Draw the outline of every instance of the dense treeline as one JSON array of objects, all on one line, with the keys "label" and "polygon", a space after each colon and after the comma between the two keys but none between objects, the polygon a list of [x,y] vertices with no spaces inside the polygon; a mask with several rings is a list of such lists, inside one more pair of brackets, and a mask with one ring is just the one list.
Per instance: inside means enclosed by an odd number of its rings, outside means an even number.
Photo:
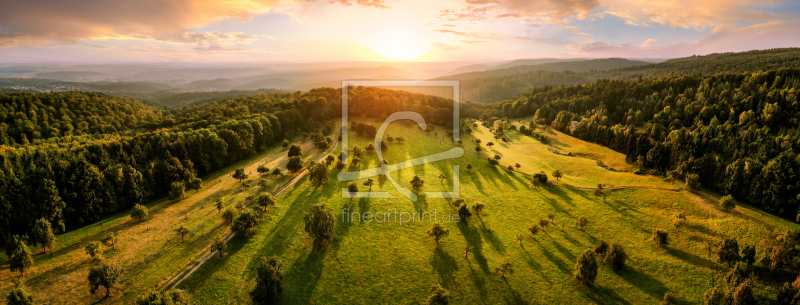
[{"label": "dense treeline", "polygon": [[[461,79],[461,99],[486,103],[510,99],[522,92],[536,87],[549,86],[588,84],[602,79],[615,80],[630,80],[642,77],[652,79],[672,76],[691,75],[707,75],[719,73],[734,73],[755,72],[781,68],[800,68],[800,48],[783,48],[735,53],[718,53],[701,56],[693,56],[668,60],[661,63],[624,68],[583,72],[569,72],[578,70],[570,70],[563,72],[554,72],[538,71],[502,76],[490,76],[499,72],[487,72],[489,77],[482,77],[467,79],[463,79],[458,75],[442,78],[454,78]],[[502,69],[512,71],[514,68]]]},{"label": "dense treeline", "polygon": [[[685,179],[696,174],[702,186],[731,194],[737,199],[751,202],[775,213],[793,217],[798,211],[798,195],[800,191],[800,161],[794,151],[800,149],[800,106],[797,102],[797,95],[800,88],[800,69],[793,68],[746,74],[719,74],[707,76],[684,76],[623,81],[601,81],[588,85],[539,88],[520,95],[515,99],[492,104],[484,110],[483,118],[498,117],[522,117],[532,115],[537,123],[550,125],[579,138],[606,146],[626,154],[629,160],[638,162],[658,173],[670,173],[675,177]],[[581,123],[575,129],[572,125],[573,121]]]},{"label": "dense treeline", "polygon": [[59,93],[38,95],[27,93],[6,94],[0,95],[0,145],[26,144],[33,140],[64,136],[111,133],[136,127],[145,122],[151,122],[160,120],[162,113],[159,109],[140,103],[128,98],[110,96],[100,93],[63,92]]},{"label": "dense treeline", "polygon": [[[255,154],[294,135],[328,133],[333,132],[334,124],[329,120],[341,117],[341,89],[321,88],[305,93],[269,93],[196,104],[167,111],[158,110],[131,100],[94,93],[71,92],[50,94],[13,94],[0,96],[0,109],[14,109],[3,115],[22,121],[34,130],[21,133],[33,137],[38,128],[67,125],[80,126],[68,134],[55,132],[31,142],[17,141],[8,129],[3,129],[0,136],[14,140],[0,144],[0,243],[6,243],[14,235],[28,234],[38,219],[45,218],[57,232],[84,224],[151,199],[166,196],[173,181],[182,183],[189,189],[199,186],[199,177]],[[384,119],[393,110],[411,110],[421,112],[430,123],[447,124],[452,123],[452,100],[430,96],[377,88],[350,88],[349,101],[351,115]],[[15,123],[8,128],[20,129],[19,124]],[[333,140],[324,139],[329,146]],[[381,101],[392,101],[384,106]]]}]

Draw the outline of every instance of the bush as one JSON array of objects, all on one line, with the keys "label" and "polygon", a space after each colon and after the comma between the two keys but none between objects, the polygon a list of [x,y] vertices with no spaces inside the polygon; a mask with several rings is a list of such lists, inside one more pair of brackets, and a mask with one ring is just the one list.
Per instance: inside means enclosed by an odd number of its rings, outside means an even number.
[{"label": "bush", "polygon": [[232,224],[231,230],[235,233],[241,236],[247,237],[251,236],[254,232],[259,219],[259,214],[251,209],[247,209],[237,215]]},{"label": "bush", "polygon": [[696,191],[700,189],[701,187],[699,175],[691,173],[687,175],[686,176],[686,180],[687,188],[691,191]]},{"label": "bush", "polygon": [[588,224],[588,220],[586,217],[580,216],[575,222],[575,226],[582,230],[584,229],[584,227]]},{"label": "bush", "polygon": [[430,291],[430,295],[423,304],[426,305],[445,305],[449,304],[449,292],[437,284],[438,285],[433,285]]},{"label": "bush", "polygon": [[135,301],[134,305],[164,305],[168,304],[181,305],[186,305],[191,304],[191,299],[188,293],[182,290],[178,289],[169,289],[171,290],[159,291],[152,291],[146,295],[141,297]]},{"label": "bush", "polygon": [[225,223],[228,224],[233,222],[233,221],[236,217],[237,213],[236,209],[232,207],[228,207],[222,214],[222,218],[223,218]]},{"label": "bush", "polygon": [[730,239],[725,239],[719,247],[716,254],[719,263],[727,263],[729,267],[740,259],[739,254],[739,248],[737,240],[734,238],[728,238]]},{"label": "bush", "polygon": [[677,304],[677,297],[673,294],[669,292],[665,293],[665,294],[661,303],[663,305],[673,305]]},{"label": "bush", "polygon": [[267,304],[276,304],[278,301],[283,291],[283,277],[282,262],[274,255],[268,259],[264,257],[261,258],[261,262],[257,269],[256,285],[249,294],[251,299],[254,304],[262,305]]},{"label": "bush", "polygon": [[727,196],[723,196],[720,200],[720,205],[724,210],[728,211],[733,210],[736,206],[736,202],[731,195],[725,195]]},{"label": "bush", "polygon": [[618,270],[624,269],[626,263],[627,255],[625,251],[623,246],[615,242],[608,248],[608,249],[605,253],[603,260],[605,264],[612,266],[613,269]]},{"label": "bush", "polygon": [[597,276],[598,272],[598,266],[596,261],[594,252],[592,250],[586,249],[580,256],[577,260],[575,268],[574,278],[580,282],[588,286],[592,286]]},{"label": "bush", "polygon": [[333,238],[334,232],[335,217],[325,204],[317,204],[311,206],[309,212],[304,215],[304,231],[314,240],[314,244],[319,246]]},{"label": "bush", "polygon": [[302,157],[300,156],[294,156],[290,158],[286,166],[288,171],[296,172],[302,169],[303,168],[303,164]]},{"label": "bush", "polygon": [[533,179],[535,179],[539,181],[539,182],[543,184],[547,183],[548,177],[544,171],[541,172],[533,175]]},{"label": "bush", "polygon": [[657,246],[663,248],[667,246],[668,244],[668,234],[665,230],[661,229],[653,229],[652,239],[656,245]]},{"label": "bush", "polygon": [[298,145],[296,144],[292,144],[288,151],[288,157],[302,156],[303,152],[302,148]]},{"label": "bush", "polygon": [[601,256],[604,256],[607,251],[608,251],[609,247],[605,240],[601,239],[596,243],[596,244],[594,248],[594,253]]},{"label": "bush", "polygon": [[131,218],[132,218],[137,221],[141,221],[148,217],[148,209],[147,207],[140,204],[135,204],[133,208],[131,210]]}]

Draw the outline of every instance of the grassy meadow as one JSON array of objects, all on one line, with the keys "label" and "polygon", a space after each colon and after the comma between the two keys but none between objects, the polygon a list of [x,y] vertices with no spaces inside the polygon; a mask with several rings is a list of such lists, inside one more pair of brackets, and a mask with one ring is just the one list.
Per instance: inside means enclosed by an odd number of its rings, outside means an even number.
[{"label": "grassy meadow", "polygon": [[[421,192],[418,201],[413,202],[400,195],[386,179],[377,178],[371,191],[388,191],[397,198],[389,199],[341,198],[341,191],[348,183],[336,180],[338,170],[332,164],[328,184],[312,185],[306,176],[283,194],[252,237],[232,239],[224,257],[215,256],[179,287],[190,292],[196,302],[203,304],[236,304],[249,302],[248,293],[255,284],[255,269],[262,257],[277,255],[283,261],[284,279],[283,301],[288,304],[417,304],[427,297],[431,285],[440,284],[450,291],[453,304],[587,304],[657,304],[666,292],[674,293],[682,303],[701,304],[703,292],[714,284],[715,278],[727,271],[702,247],[709,238],[737,237],[741,246],[756,244],[762,232],[768,228],[797,229],[795,224],[741,204],[733,212],[725,212],[717,206],[713,194],[696,195],[691,192],[659,189],[678,189],[663,178],[607,170],[596,165],[596,160],[555,154],[533,138],[509,131],[510,142],[499,144],[485,128],[479,127],[470,135],[462,134],[463,148],[474,153],[474,138],[497,143],[494,147],[480,152],[480,158],[468,153],[461,158],[409,168],[392,173],[392,177],[405,187],[415,174],[426,180],[422,191],[449,191],[452,186],[452,165],[460,165],[460,196],[470,205],[477,200],[486,204],[486,211],[470,218],[467,224],[445,223],[450,232],[438,246],[427,234],[430,222],[408,224],[343,222],[342,212],[422,211],[456,212],[447,199],[428,198]],[[601,239],[622,243],[629,256],[627,268],[617,273],[602,264],[594,289],[583,287],[572,279],[576,258],[583,250],[591,248]],[[405,138],[404,143],[389,143],[384,155],[389,164],[447,150],[451,147],[431,138],[443,138],[444,128],[436,127],[439,135],[411,132],[411,124],[393,124],[386,133]],[[303,230],[303,216],[312,204],[325,203],[337,218],[334,239],[328,246],[316,249]],[[588,154],[612,167],[625,166],[624,155],[551,131],[544,131],[559,150]],[[489,165],[485,156],[502,155],[501,165],[520,163],[522,172],[529,173],[559,169],[565,174],[560,183],[531,189],[529,179],[525,175]],[[528,235],[520,245],[514,239],[515,234],[524,233],[530,224],[546,217],[548,213],[556,214],[554,223],[534,239]],[[650,239],[653,228],[663,228],[669,232],[670,245],[664,249],[655,247]],[[598,183],[632,187],[610,191],[605,201],[593,197],[591,188]],[[378,166],[375,153],[368,153],[359,167],[349,165],[348,171]],[[504,262],[511,262],[515,272],[504,280],[493,269]],[[373,140],[350,133],[349,144],[364,147]],[[672,226],[673,214],[686,212],[687,222],[679,228]],[[583,231],[571,225],[580,216],[588,217],[590,223]],[[756,293],[774,293],[773,287],[761,282],[755,287]],[[622,217],[618,210],[623,207],[628,209],[627,217]],[[442,182],[437,178],[442,172],[448,177]],[[465,169],[469,162],[473,167],[470,172]]]}]

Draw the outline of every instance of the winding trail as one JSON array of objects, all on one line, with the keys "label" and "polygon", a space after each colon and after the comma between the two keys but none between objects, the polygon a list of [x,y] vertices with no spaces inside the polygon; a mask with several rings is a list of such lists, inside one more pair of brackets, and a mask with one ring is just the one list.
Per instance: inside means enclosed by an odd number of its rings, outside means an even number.
[{"label": "winding trail", "polygon": [[[211,250],[211,243],[208,246],[192,257],[190,261],[185,264],[173,273],[175,275],[164,281],[155,287],[155,289],[163,288],[170,289],[175,288],[192,275],[211,258],[215,255]],[[280,187],[271,194],[275,197],[277,197],[287,189],[295,184],[308,173],[308,169],[303,167],[303,170],[292,179]],[[334,151],[335,151],[338,145],[338,137],[336,137],[330,149],[325,152],[315,161],[318,162],[324,161],[327,156]],[[235,233],[233,232],[229,232],[224,239],[226,243],[234,237]]]}]

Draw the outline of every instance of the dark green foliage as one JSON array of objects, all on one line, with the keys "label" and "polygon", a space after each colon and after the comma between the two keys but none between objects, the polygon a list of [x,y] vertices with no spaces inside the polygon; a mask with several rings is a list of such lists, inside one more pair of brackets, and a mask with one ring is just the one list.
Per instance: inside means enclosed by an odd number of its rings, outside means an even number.
[{"label": "dark green foliage", "polygon": [[333,238],[334,234],[335,217],[325,204],[311,205],[309,213],[305,214],[304,219],[304,231],[314,240],[314,244],[319,246],[329,241]]},{"label": "dark green foliage", "polygon": [[557,169],[553,171],[552,174],[553,177],[557,178],[557,180],[561,180],[560,179],[562,176],[562,174],[560,170]]},{"label": "dark green foliage", "polygon": [[303,155],[303,152],[302,147],[296,144],[292,144],[288,151],[288,157],[301,156]]},{"label": "dark green foliage", "polygon": [[275,256],[271,256],[270,258],[262,257],[260,265],[257,268],[256,284],[252,291],[249,294],[253,303],[258,305],[277,304],[283,291],[283,266],[281,261]]},{"label": "dark green foliage", "polygon": [[22,286],[22,282],[17,279],[13,279],[16,287],[7,295],[6,299],[8,305],[35,305],[34,301],[33,296],[29,295]]},{"label": "dark green foliage", "polygon": [[249,237],[254,233],[259,220],[259,214],[255,211],[248,208],[243,211],[237,215],[232,224],[231,229],[233,232],[240,236]]},{"label": "dark green foliage", "polygon": [[110,232],[106,237],[102,239],[102,242],[105,246],[110,247],[115,250],[118,239],[113,232]]},{"label": "dark green foliage", "polygon": [[303,167],[303,161],[301,156],[295,156],[290,158],[286,166],[289,171],[295,172],[300,171]]},{"label": "dark green foliage", "polygon": [[242,167],[235,169],[234,174],[231,176],[235,179],[239,180],[240,182],[249,177],[250,176],[246,174],[244,168],[240,168]]},{"label": "dark green foliage", "polygon": [[260,165],[257,167],[257,171],[258,173],[263,175],[268,173],[269,171],[269,169],[264,165]]},{"label": "dark green foliage", "polygon": [[467,203],[463,203],[459,206],[458,210],[458,214],[460,218],[460,221],[466,224],[468,221],[468,219],[472,214],[466,204]]},{"label": "dark green foliage", "polygon": [[170,191],[168,197],[170,200],[174,200],[178,201],[182,200],[185,196],[185,187],[183,183],[177,181],[172,183],[170,187]]},{"label": "dark green foliage", "polygon": [[433,237],[437,244],[437,247],[441,239],[449,234],[449,230],[440,223],[436,221],[428,232],[429,236]]},{"label": "dark green foliage", "polygon": [[588,286],[592,286],[593,285],[598,273],[598,264],[597,264],[594,252],[592,250],[586,249],[580,256],[577,260],[575,267],[576,270],[574,274],[574,278],[580,282]]},{"label": "dark green foliage", "polygon": [[726,305],[726,297],[725,293],[716,287],[712,287],[704,293],[703,300],[703,305]]},{"label": "dark green foliage", "polygon": [[219,253],[219,257],[222,258],[224,254],[224,250],[227,246],[227,245],[224,239],[220,237],[217,237],[214,241],[211,246],[211,251],[213,252],[217,252]]},{"label": "dark green foliage", "polygon": [[36,223],[31,233],[31,238],[32,244],[36,244],[40,245],[45,253],[55,245],[55,236],[53,233],[50,222],[44,218],[40,218]]},{"label": "dark green foliage", "polygon": [[582,230],[583,230],[586,225],[588,224],[588,220],[586,217],[582,216],[580,216],[575,222],[575,226]]},{"label": "dark green foliage", "polygon": [[30,250],[22,239],[16,239],[14,249],[11,255],[9,262],[9,267],[12,272],[20,272],[21,275],[32,267],[34,262],[32,254]]},{"label": "dark green foliage", "polygon": [[741,258],[747,265],[750,268],[755,261],[756,259],[756,250],[754,246],[744,246],[741,252],[742,255]]},{"label": "dark green foliage", "polygon": [[181,242],[183,242],[187,234],[188,235],[190,233],[189,229],[184,226],[180,226],[174,230],[181,238]]},{"label": "dark green foliage", "polygon": [[186,292],[182,290],[178,289],[168,289],[170,290],[158,291],[152,291],[146,295],[139,298],[135,301],[134,305],[187,305],[192,304],[190,295]]},{"label": "dark green foliage", "polygon": [[410,182],[412,188],[415,192],[419,192],[422,188],[424,184],[424,180],[419,177],[420,176],[415,175]]},{"label": "dark green foliage", "polygon": [[532,178],[537,180],[542,184],[543,184],[547,183],[548,177],[544,171],[542,171],[542,172],[534,174]]},{"label": "dark green foliage", "polygon": [[276,202],[275,198],[270,194],[266,193],[264,193],[257,195],[257,196],[254,200],[255,204],[256,204],[261,207],[263,207],[265,211],[266,211],[268,207],[273,206],[275,206]]},{"label": "dark green foliage", "polygon": [[596,244],[593,250],[595,254],[602,256],[604,256],[607,251],[609,250],[609,246],[607,242],[605,240],[601,239],[596,243]]},{"label": "dark green foliage", "polygon": [[421,304],[428,305],[448,305],[450,296],[449,292],[440,285],[432,285],[428,298]]},{"label": "dark green foliage", "polygon": [[776,304],[787,305],[795,304],[795,300],[794,298],[797,293],[797,289],[796,289],[789,283],[784,283],[784,286],[779,287],[778,291],[776,295]]},{"label": "dark green foliage", "polygon": [[668,240],[668,234],[665,230],[661,229],[655,229],[654,228],[653,233],[651,238],[655,244],[659,247],[664,248],[668,245],[669,241]]},{"label": "dark green foliage", "polygon": [[752,292],[751,284],[749,282],[745,282],[737,287],[735,291],[733,292],[732,297],[733,300],[732,305],[757,305],[758,303],[755,298]]},{"label": "dark green foliage", "polygon": [[678,300],[676,296],[673,294],[669,292],[666,292],[662,300],[661,305],[673,305],[677,304]]},{"label": "dark green foliage", "polygon": [[88,275],[88,279],[90,286],[90,291],[93,295],[100,287],[106,288],[106,298],[110,295],[111,290],[115,284],[119,282],[121,275],[123,271],[114,265],[102,260],[100,263],[91,267]]},{"label": "dark green foliage", "polygon": [[101,242],[97,241],[92,241],[94,242],[89,242],[84,248],[86,254],[93,258],[100,257],[98,256],[102,254],[101,251]]},{"label": "dark green foliage", "polygon": [[726,195],[721,198],[719,202],[721,207],[727,211],[733,210],[736,206],[736,202],[731,195]]},{"label": "dark green foliage", "polygon": [[729,291],[734,291],[738,287],[747,281],[751,273],[749,269],[746,265],[741,263],[737,263],[725,276],[724,279]]},{"label": "dark green foliage", "polygon": [[623,246],[615,242],[614,241],[605,253],[603,258],[603,262],[608,265],[612,266],[613,269],[618,270],[624,269],[627,258],[627,255],[625,251]]},{"label": "dark green foliage", "polygon": [[145,205],[136,204],[131,210],[131,218],[132,218],[137,221],[141,221],[148,217],[148,209]]},{"label": "dark green foliage", "polygon": [[314,162],[309,168],[309,176],[312,183],[316,183],[317,185],[321,185],[325,184],[328,180],[330,173],[328,166],[325,162]]},{"label": "dark green foliage", "polygon": [[236,217],[238,213],[237,212],[234,207],[229,207],[222,213],[222,217],[225,223],[232,223],[233,221]]},{"label": "dark green foliage", "polygon": [[700,180],[700,176],[696,174],[692,173],[686,175],[686,183],[688,190],[693,191],[695,191],[700,190],[701,186]]},{"label": "dark green foliage", "polygon": [[719,247],[716,254],[719,263],[726,263],[730,267],[732,263],[736,262],[740,259],[739,254],[739,248],[737,240],[734,238],[728,238],[730,239],[725,239]]}]

